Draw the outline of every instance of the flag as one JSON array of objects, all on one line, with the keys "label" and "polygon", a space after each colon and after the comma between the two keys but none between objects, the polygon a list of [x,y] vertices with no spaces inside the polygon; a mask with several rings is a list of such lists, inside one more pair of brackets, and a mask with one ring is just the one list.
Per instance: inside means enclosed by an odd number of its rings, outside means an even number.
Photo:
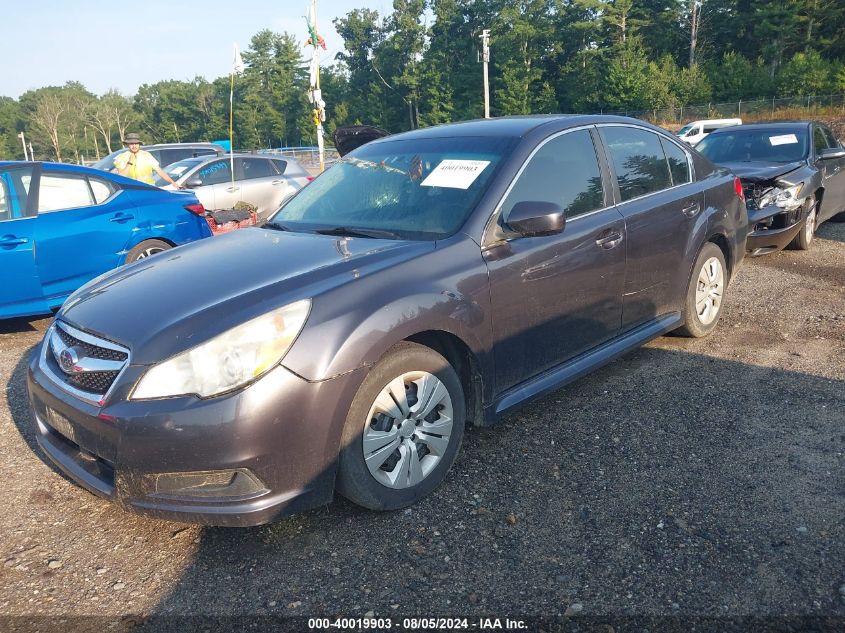
[{"label": "flag", "polygon": [[245,66],[243,61],[237,44],[235,42],[234,46],[233,65],[233,74],[240,74],[244,72]]}]

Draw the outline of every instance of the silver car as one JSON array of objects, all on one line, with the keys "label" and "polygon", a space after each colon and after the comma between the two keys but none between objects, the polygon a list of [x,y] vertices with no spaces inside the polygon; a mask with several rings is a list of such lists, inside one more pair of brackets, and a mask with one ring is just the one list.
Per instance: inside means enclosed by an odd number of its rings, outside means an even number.
[{"label": "silver car", "polygon": [[[219,157],[198,157],[188,158],[169,165],[165,170],[176,183],[192,190],[205,208],[210,210],[231,209],[240,201],[255,205],[260,221],[266,220],[280,205],[310,181],[311,177],[301,165],[292,159],[243,154],[235,154],[233,162],[228,155]],[[157,176],[156,185],[165,186],[165,181]],[[234,162],[234,180],[230,169]],[[175,188],[169,185],[165,189]]]}]

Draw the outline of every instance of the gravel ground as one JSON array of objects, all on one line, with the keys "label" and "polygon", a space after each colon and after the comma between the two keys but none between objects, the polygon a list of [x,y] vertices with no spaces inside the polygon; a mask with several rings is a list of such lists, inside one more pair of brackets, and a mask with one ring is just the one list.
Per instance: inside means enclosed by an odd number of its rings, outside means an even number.
[{"label": "gravel ground", "polygon": [[[24,360],[49,324],[49,319],[0,323],[0,381],[7,389],[0,407],[0,500],[0,631],[24,626],[105,629],[104,621],[23,619],[19,616],[106,616],[113,630],[125,630],[149,620],[142,629],[167,628],[168,616],[390,616],[396,622],[407,616],[580,616],[664,616],[730,618],[832,617],[831,626],[845,625],[845,226],[826,223],[810,253],[784,252],[745,262],[732,286],[719,328],[705,341],[666,336],[511,416],[495,428],[469,431],[461,454],[445,485],[412,509],[384,514],[366,512],[344,501],[264,527],[247,529],[202,528],[162,522],[127,514],[70,483],[48,465],[34,441],[25,397]],[[176,628],[194,630],[187,619]]]}]

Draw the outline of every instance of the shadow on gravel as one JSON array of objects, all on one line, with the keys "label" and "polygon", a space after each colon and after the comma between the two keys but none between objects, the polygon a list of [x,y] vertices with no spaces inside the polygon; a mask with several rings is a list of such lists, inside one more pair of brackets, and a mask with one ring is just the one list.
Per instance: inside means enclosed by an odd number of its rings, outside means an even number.
[{"label": "shadow on gravel", "polygon": [[39,316],[34,317],[18,318],[4,319],[0,319],[0,334],[40,331],[45,331],[52,321],[52,317]]},{"label": "shadow on gravel", "polygon": [[441,489],[409,509],[383,514],[365,511],[343,501],[257,529],[204,528],[196,557],[141,630],[184,630],[198,623],[189,616],[365,616],[369,611],[399,623],[404,616],[558,616],[583,606],[583,615],[751,616],[845,616],[840,586],[845,582],[845,478],[843,474],[845,381],[713,358],[688,352],[643,348],[512,415],[496,428],[470,431],[455,466]]},{"label": "shadow on gravel", "polygon": [[33,425],[34,423],[30,410],[26,384],[28,358],[41,343],[27,349],[23,354],[14,369],[6,386],[6,401],[12,420],[28,447],[45,465],[68,481],[75,484],[72,479],[67,476],[47,458],[38,446]]},{"label": "shadow on gravel", "polygon": [[822,239],[832,240],[845,243],[845,222],[835,222],[832,220],[828,220],[820,226],[817,230],[816,236]]}]

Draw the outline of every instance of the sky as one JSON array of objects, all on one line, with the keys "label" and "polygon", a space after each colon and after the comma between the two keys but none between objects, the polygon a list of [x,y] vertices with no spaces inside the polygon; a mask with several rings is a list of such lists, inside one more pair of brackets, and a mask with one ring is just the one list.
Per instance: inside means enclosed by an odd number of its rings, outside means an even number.
[{"label": "sky", "polygon": [[[241,50],[247,49],[252,36],[264,28],[277,32],[287,31],[303,43],[308,36],[304,17],[310,3],[306,0],[281,1],[259,0],[135,0],[124,2],[97,0],[7,0],[0,13],[0,95],[17,99],[27,90],[79,81],[91,92],[100,95],[113,88],[128,96],[134,95],[140,85],[169,79],[188,80],[200,75],[209,80],[228,75],[232,66],[233,44],[237,43]],[[321,64],[329,63],[343,47],[342,39],[335,32],[332,21],[357,8],[374,9],[382,17],[392,12],[392,0],[317,0],[318,32],[326,39],[327,51],[321,51]]]}]

